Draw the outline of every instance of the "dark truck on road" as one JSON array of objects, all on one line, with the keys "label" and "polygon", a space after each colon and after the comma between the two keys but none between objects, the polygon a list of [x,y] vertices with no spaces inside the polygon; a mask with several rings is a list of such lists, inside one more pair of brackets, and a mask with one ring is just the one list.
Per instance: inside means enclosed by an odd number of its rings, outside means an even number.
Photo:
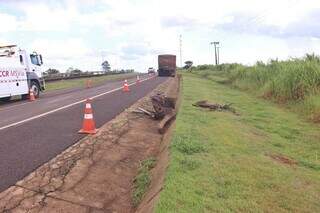
[{"label": "dark truck on road", "polygon": [[175,55],[171,55],[167,54],[165,55],[159,55],[158,58],[158,75],[161,76],[170,76],[174,77],[176,72],[176,57]]}]

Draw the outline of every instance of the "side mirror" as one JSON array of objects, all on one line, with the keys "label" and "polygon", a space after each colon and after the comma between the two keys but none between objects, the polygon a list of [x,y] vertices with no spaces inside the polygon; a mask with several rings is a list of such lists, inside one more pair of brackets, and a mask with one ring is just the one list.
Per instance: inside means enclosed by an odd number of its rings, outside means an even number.
[{"label": "side mirror", "polygon": [[40,61],[40,65],[43,65],[43,62],[42,55],[39,55]]}]

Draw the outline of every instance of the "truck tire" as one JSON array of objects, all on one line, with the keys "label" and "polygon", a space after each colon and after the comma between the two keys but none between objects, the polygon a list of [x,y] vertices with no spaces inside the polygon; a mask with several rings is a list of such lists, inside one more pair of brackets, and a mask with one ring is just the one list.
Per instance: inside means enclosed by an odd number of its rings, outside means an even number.
[{"label": "truck tire", "polygon": [[40,94],[40,87],[38,83],[34,81],[31,82],[30,90],[32,90],[34,94],[35,97],[38,98],[39,98]]}]

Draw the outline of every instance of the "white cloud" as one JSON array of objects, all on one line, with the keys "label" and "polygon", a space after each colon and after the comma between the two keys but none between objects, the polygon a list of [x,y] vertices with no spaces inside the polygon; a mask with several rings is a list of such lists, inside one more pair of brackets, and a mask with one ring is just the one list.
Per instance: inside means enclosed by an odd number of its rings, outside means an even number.
[{"label": "white cloud", "polygon": [[0,13],[0,33],[3,33],[17,30],[18,26],[18,23],[15,16],[3,13]]},{"label": "white cloud", "polygon": [[36,40],[30,45],[30,48],[39,50],[40,51],[45,52],[48,57],[59,58],[64,58],[69,59],[73,57],[80,57],[85,55],[89,53],[89,50],[82,38],[71,38],[73,39],[59,40],[48,40],[44,39]]},{"label": "white cloud", "polygon": [[[138,1],[122,0],[67,0],[61,3],[53,1],[38,1],[34,4],[22,1],[11,3],[20,13],[6,14],[0,13],[0,32],[16,32],[23,31],[31,38],[35,32],[41,32],[43,37],[35,37],[30,45],[26,43],[22,45],[41,51],[49,64],[65,69],[70,65],[84,69],[99,69],[101,62],[101,49],[106,51],[105,57],[114,68],[131,67],[145,71],[148,66],[156,66],[156,55],[160,53],[169,53],[178,54],[179,50],[178,35],[183,34],[183,51],[184,59],[194,60],[195,63],[212,63],[212,50],[208,42],[215,40],[221,40],[221,62],[243,62],[247,63],[262,59],[266,60],[271,57],[284,57],[303,53],[311,50],[318,51],[319,40],[312,41],[320,31],[310,30],[318,27],[316,16],[311,16],[312,12],[320,10],[320,0],[271,0],[267,1],[253,0],[226,0],[222,1],[214,0],[182,1],[166,0],[142,0]],[[59,33],[59,38],[52,38],[51,33]],[[285,36],[279,37],[275,36],[276,31],[281,33]],[[12,39],[1,35],[6,40]],[[307,24],[301,25],[303,19]],[[298,41],[302,45],[295,45]],[[100,39],[95,40],[95,36]],[[100,44],[96,42],[104,41]]]},{"label": "white cloud", "polygon": [[9,44],[7,40],[3,38],[0,37],[0,46],[7,45]]},{"label": "white cloud", "polygon": [[36,40],[28,46],[29,49],[34,50],[42,54],[44,58],[45,66],[53,68],[54,67],[61,69],[63,71],[70,66],[84,69],[85,70],[94,69],[98,68],[96,64],[92,64],[93,61],[98,58],[94,56],[89,52],[91,51],[86,45],[82,38],[71,38],[71,39],[61,40],[52,40],[42,39]]}]

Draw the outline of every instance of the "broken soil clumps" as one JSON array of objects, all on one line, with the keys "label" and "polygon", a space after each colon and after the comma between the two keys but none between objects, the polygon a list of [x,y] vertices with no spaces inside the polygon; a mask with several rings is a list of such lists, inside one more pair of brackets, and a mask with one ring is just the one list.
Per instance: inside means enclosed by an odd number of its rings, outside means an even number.
[{"label": "broken soil clumps", "polygon": [[153,110],[143,109],[145,108],[139,107],[133,111],[131,112],[145,114],[156,120],[161,120],[158,126],[158,132],[162,134],[164,134],[172,122],[173,121],[175,120],[177,112],[176,105],[178,97],[179,87],[179,76],[172,81],[173,83],[169,84],[169,85],[165,92],[159,92],[154,95],[153,94],[150,98],[152,105]]}]

